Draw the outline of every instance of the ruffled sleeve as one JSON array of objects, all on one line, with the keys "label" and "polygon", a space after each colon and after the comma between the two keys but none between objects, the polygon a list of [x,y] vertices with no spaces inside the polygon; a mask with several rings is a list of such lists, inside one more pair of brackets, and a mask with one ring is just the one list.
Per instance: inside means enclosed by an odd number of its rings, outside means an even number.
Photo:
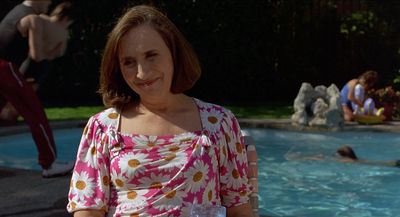
[{"label": "ruffled sleeve", "polygon": [[108,204],[110,197],[110,185],[109,162],[107,143],[107,134],[106,134],[103,126],[99,124],[97,117],[93,116],[88,122],[83,132],[78,151],[75,166],[71,180],[69,193],[68,197],[69,201],[67,208],[68,212],[71,212],[88,209],[103,210],[107,212],[108,208]]},{"label": "ruffled sleeve", "polygon": [[222,205],[229,207],[237,206],[248,202],[252,188],[249,184],[247,175],[248,165],[246,151],[242,139],[240,127],[236,118],[229,110],[225,110],[221,125],[221,131],[222,135],[219,137],[220,145],[220,160],[219,164],[220,170],[220,193],[222,201]]}]

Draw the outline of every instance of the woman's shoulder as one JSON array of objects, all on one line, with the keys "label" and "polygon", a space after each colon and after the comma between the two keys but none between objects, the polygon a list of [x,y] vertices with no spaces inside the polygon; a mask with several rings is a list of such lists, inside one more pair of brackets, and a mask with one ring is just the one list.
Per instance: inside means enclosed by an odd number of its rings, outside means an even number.
[{"label": "woman's shoulder", "polygon": [[212,103],[207,102],[197,99],[195,99],[197,105],[201,111],[202,112],[209,113],[213,111],[217,111],[223,114],[227,115],[233,113],[230,110],[220,105],[219,105]]},{"label": "woman's shoulder", "polygon": [[94,123],[95,122],[104,127],[115,126],[117,126],[119,116],[119,112],[116,108],[112,107],[103,110],[92,116],[91,117],[89,121]]},{"label": "woman's shoulder", "polygon": [[197,105],[199,106],[200,114],[202,121],[203,127],[210,132],[218,132],[223,129],[225,129],[232,124],[236,122],[236,118],[230,110],[222,106],[215,104],[197,100]]},{"label": "woman's shoulder", "polygon": [[348,84],[352,86],[354,86],[358,84],[359,83],[359,79],[353,79],[349,81]]}]

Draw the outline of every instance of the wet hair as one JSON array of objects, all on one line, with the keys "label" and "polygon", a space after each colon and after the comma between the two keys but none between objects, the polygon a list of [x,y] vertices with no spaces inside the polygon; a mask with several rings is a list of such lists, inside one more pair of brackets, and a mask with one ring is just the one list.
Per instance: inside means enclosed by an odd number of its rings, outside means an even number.
[{"label": "wet hair", "polygon": [[374,86],[378,80],[378,73],[376,71],[370,70],[368,70],[366,71],[357,78],[361,81],[364,81],[366,85],[370,88]]},{"label": "wet hair", "polygon": [[71,20],[75,17],[76,13],[75,9],[70,1],[66,1],[57,5],[52,11],[50,15],[51,16],[56,16],[57,18],[57,20],[61,20],[67,17]]},{"label": "wet hair", "polygon": [[199,61],[194,51],[182,34],[177,28],[165,15],[155,8],[150,6],[140,5],[131,8],[121,17],[109,35],[103,54],[100,70],[100,87],[98,92],[102,95],[104,105],[108,107],[115,107],[119,108],[124,105],[130,102],[139,100],[139,96],[131,89],[125,81],[120,70],[119,59],[119,50],[121,39],[128,31],[141,25],[148,25],[158,32],[169,49],[172,57],[174,71],[170,91],[173,93],[181,93],[192,88],[200,76],[201,72]]},{"label": "wet hair", "polygon": [[346,145],[344,146],[343,146],[339,148],[338,148],[336,152],[342,157],[349,158],[354,160],[358,160],[358,159],[355,153],[352,148]]}]

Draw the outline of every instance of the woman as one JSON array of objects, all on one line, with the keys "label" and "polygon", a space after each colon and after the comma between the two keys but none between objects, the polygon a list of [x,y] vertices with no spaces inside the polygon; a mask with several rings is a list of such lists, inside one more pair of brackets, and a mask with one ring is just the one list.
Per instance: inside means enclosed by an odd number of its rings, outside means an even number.
[{"label": "woman", "polygon": [[231,112],[219,106],[186,96],[182,93],[191,88],[200,76],[200,68],[198,60],[192,48],[172,22],[160,12],[150,6],[135,6],[125,13],[110,34],[103,55],[100,73],[100,91],[105,105],[110,108],[91,117],[84,131],[78,153],[75,167],[70,186],[68,210],[78,216],[189,216],[190,204],[221,204],[227,207],[227,216],[251,216],[252,211],[248,201],[251,191],[246,172],[248,165],[238,122]]},{"label": "woman", "polygon": [[[369,110],[375,110],[375,108],[371,108],[370,103],[364,105],[366,98],[364,101],[364,95],[370,88],[374,86],[377,81],[377,72],[369,70],[360,75],[357,79],[353,79],[346,83],[346,85],[342,88],[341,93],[341,98],[342,106],[344,113],[344,117],[345,121],[352,121],[354,112],[357,114],[360,114],[359,110],[362,108],[370,108]],[[370,102],[370,99],[367,101]]]}]

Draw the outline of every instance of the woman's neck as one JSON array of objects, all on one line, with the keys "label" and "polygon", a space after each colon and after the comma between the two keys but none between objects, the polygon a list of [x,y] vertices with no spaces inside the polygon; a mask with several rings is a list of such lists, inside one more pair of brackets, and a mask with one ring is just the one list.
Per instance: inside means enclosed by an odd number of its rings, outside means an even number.
[{"label": "woman's neck", "polygon": [[155,100],[143,99],[140,100],[136,107],[139,112],[144,112],[148,111],[158,113],[166,113],[175,112],[180,110],[187,105],[188,100],[191,98],[183,94],[175,94],[165,99],[159,100],[160,99]]}]

